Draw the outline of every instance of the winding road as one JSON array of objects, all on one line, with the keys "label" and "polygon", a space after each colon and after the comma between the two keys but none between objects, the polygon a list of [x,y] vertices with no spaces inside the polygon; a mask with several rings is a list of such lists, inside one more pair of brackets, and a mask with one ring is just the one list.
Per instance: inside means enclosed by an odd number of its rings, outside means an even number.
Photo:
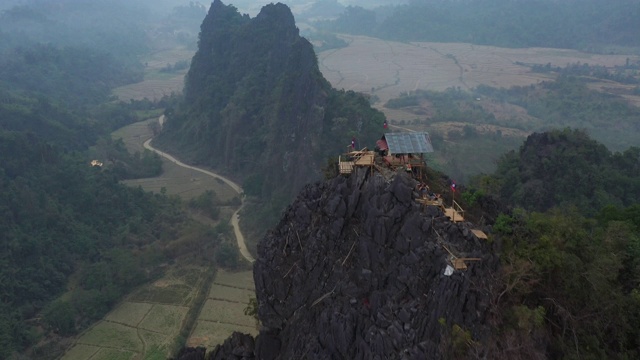
[{"label": "winding road", "polygon": [[[152,137],[144,142],[143,147],[154,152],[179,166],[197,171],[207,175],[221,180],[237,192],[241,199],[242,204],[238,210],[232,215],[231,222],[240,252],[245,259],[252,264],[255,260],[248,250],[243,236],[240,230],[239,223],[239,213],[244,206],[243,191],[239,185],[227,178],[219,175],[210,171],[206,170],[183,163],[171,155],[157,149],[150,145]],[[164,118],[158,119],[162,127]]]}]

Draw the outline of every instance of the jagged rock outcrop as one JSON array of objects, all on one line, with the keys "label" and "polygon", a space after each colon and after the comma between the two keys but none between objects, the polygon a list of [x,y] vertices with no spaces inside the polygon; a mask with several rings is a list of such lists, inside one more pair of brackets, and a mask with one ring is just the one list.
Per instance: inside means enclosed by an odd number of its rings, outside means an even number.
[{"label": "jagged rock outcrop", "polygon": [[215,0],[202,24],[198,50],[193,58],[185,83],[184,100],[177,108],[168,110],[168,119],[163,131],[157,138],[158,145],[178,149],[191,161],[208,165],[244,180],[246,193],[264,198],[284,198],[283,207],[306,183],[319,180],[321,167],[328,157],[344,150],[354,135],[362,144],[373,144],[380,134],[385,116],[372,108],[363,96],[350,92],[337,91],[322,77],[313,45],[300,35],[290,8],[281,3],[265,5],[255,19],[241,14],[234,7]]},{"label": "jagged rock outcrop", "polygon": [[[278,226],[262,240],[259,246],[259,257],[253,268],[259,307],[258,314],[263,327],[256,340],[253,352],[247,354],[251,342],[236,335],[214,351],[215,358],[252,359],[436,359],[464,355],[473,340],[480,344],[490,334],[487,319],[492,294],[487,290],[499,261],[487,243],[476,238],[465,223],[454,224],[436,207],[421,208],[414,198],[415,181],[402,172],[389,181],[378,174],[370,175],[365,171],[358,171],[347,178],[337,177],[330,181],[305,187],[294,203],[287,209]],[[444,271],[450,263],[451,252],[460,257],[482,258],[477,262],[469,263],[467,271],[456,271],[448,277]],[[237,351],[240,346],[243,350],[242,357]]]}]

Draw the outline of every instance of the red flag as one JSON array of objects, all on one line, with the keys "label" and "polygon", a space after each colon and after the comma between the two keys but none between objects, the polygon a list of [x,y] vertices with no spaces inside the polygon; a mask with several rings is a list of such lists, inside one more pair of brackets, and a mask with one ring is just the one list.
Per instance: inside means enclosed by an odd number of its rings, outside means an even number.
[{"label": "red flag", "polygon": [[456,186],[455,182],[452,182],[451,186],[452,192],[455,192],[456,190]]}]

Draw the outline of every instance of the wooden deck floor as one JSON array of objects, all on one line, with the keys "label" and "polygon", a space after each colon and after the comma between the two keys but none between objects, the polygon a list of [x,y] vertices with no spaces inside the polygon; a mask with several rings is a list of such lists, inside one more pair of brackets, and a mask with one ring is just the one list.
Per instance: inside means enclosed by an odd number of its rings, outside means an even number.
[{"label": "wooden deck floor", "polygon": [[339,168],[340,174],[351,174],[353,171],[354,163],[351,161],[340,161],[339,164]]},{"label": "wooden deck floor", "polygon": [[456,211],[452,208],[445,208],[444,211],[445,215],[450,218],[453,222],[461,222],[465,221],[463,217],[460,213]]}]

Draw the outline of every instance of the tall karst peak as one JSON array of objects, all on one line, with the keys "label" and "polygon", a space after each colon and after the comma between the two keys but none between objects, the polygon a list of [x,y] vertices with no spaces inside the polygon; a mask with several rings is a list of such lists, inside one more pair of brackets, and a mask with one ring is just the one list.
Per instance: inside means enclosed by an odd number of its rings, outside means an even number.
[{"label": "tall karst peak", "polygon": [[374,144],[380,133],[385,116],[371,108],[366,98],[358,93],[334,90],[320,73],[316,55],[310,42],[300,36],[290,9],[282,3],[266,5],[255,18],[240,14],[235,7],[214,1],[201,27],[198,50],[194,56],[185,82],[184,101],[174,108],[167,111],[168,119],[163,132],[157,139],[158,145],[172,148],[179,151],[190,161],[207,165],[235,177],[244,184],[245,193],[270,204],[269,216],[275,222],[281,210],[304,185],[320,178],[322,166],[328,157],[340,154],[355,136],[362,144]]}]

